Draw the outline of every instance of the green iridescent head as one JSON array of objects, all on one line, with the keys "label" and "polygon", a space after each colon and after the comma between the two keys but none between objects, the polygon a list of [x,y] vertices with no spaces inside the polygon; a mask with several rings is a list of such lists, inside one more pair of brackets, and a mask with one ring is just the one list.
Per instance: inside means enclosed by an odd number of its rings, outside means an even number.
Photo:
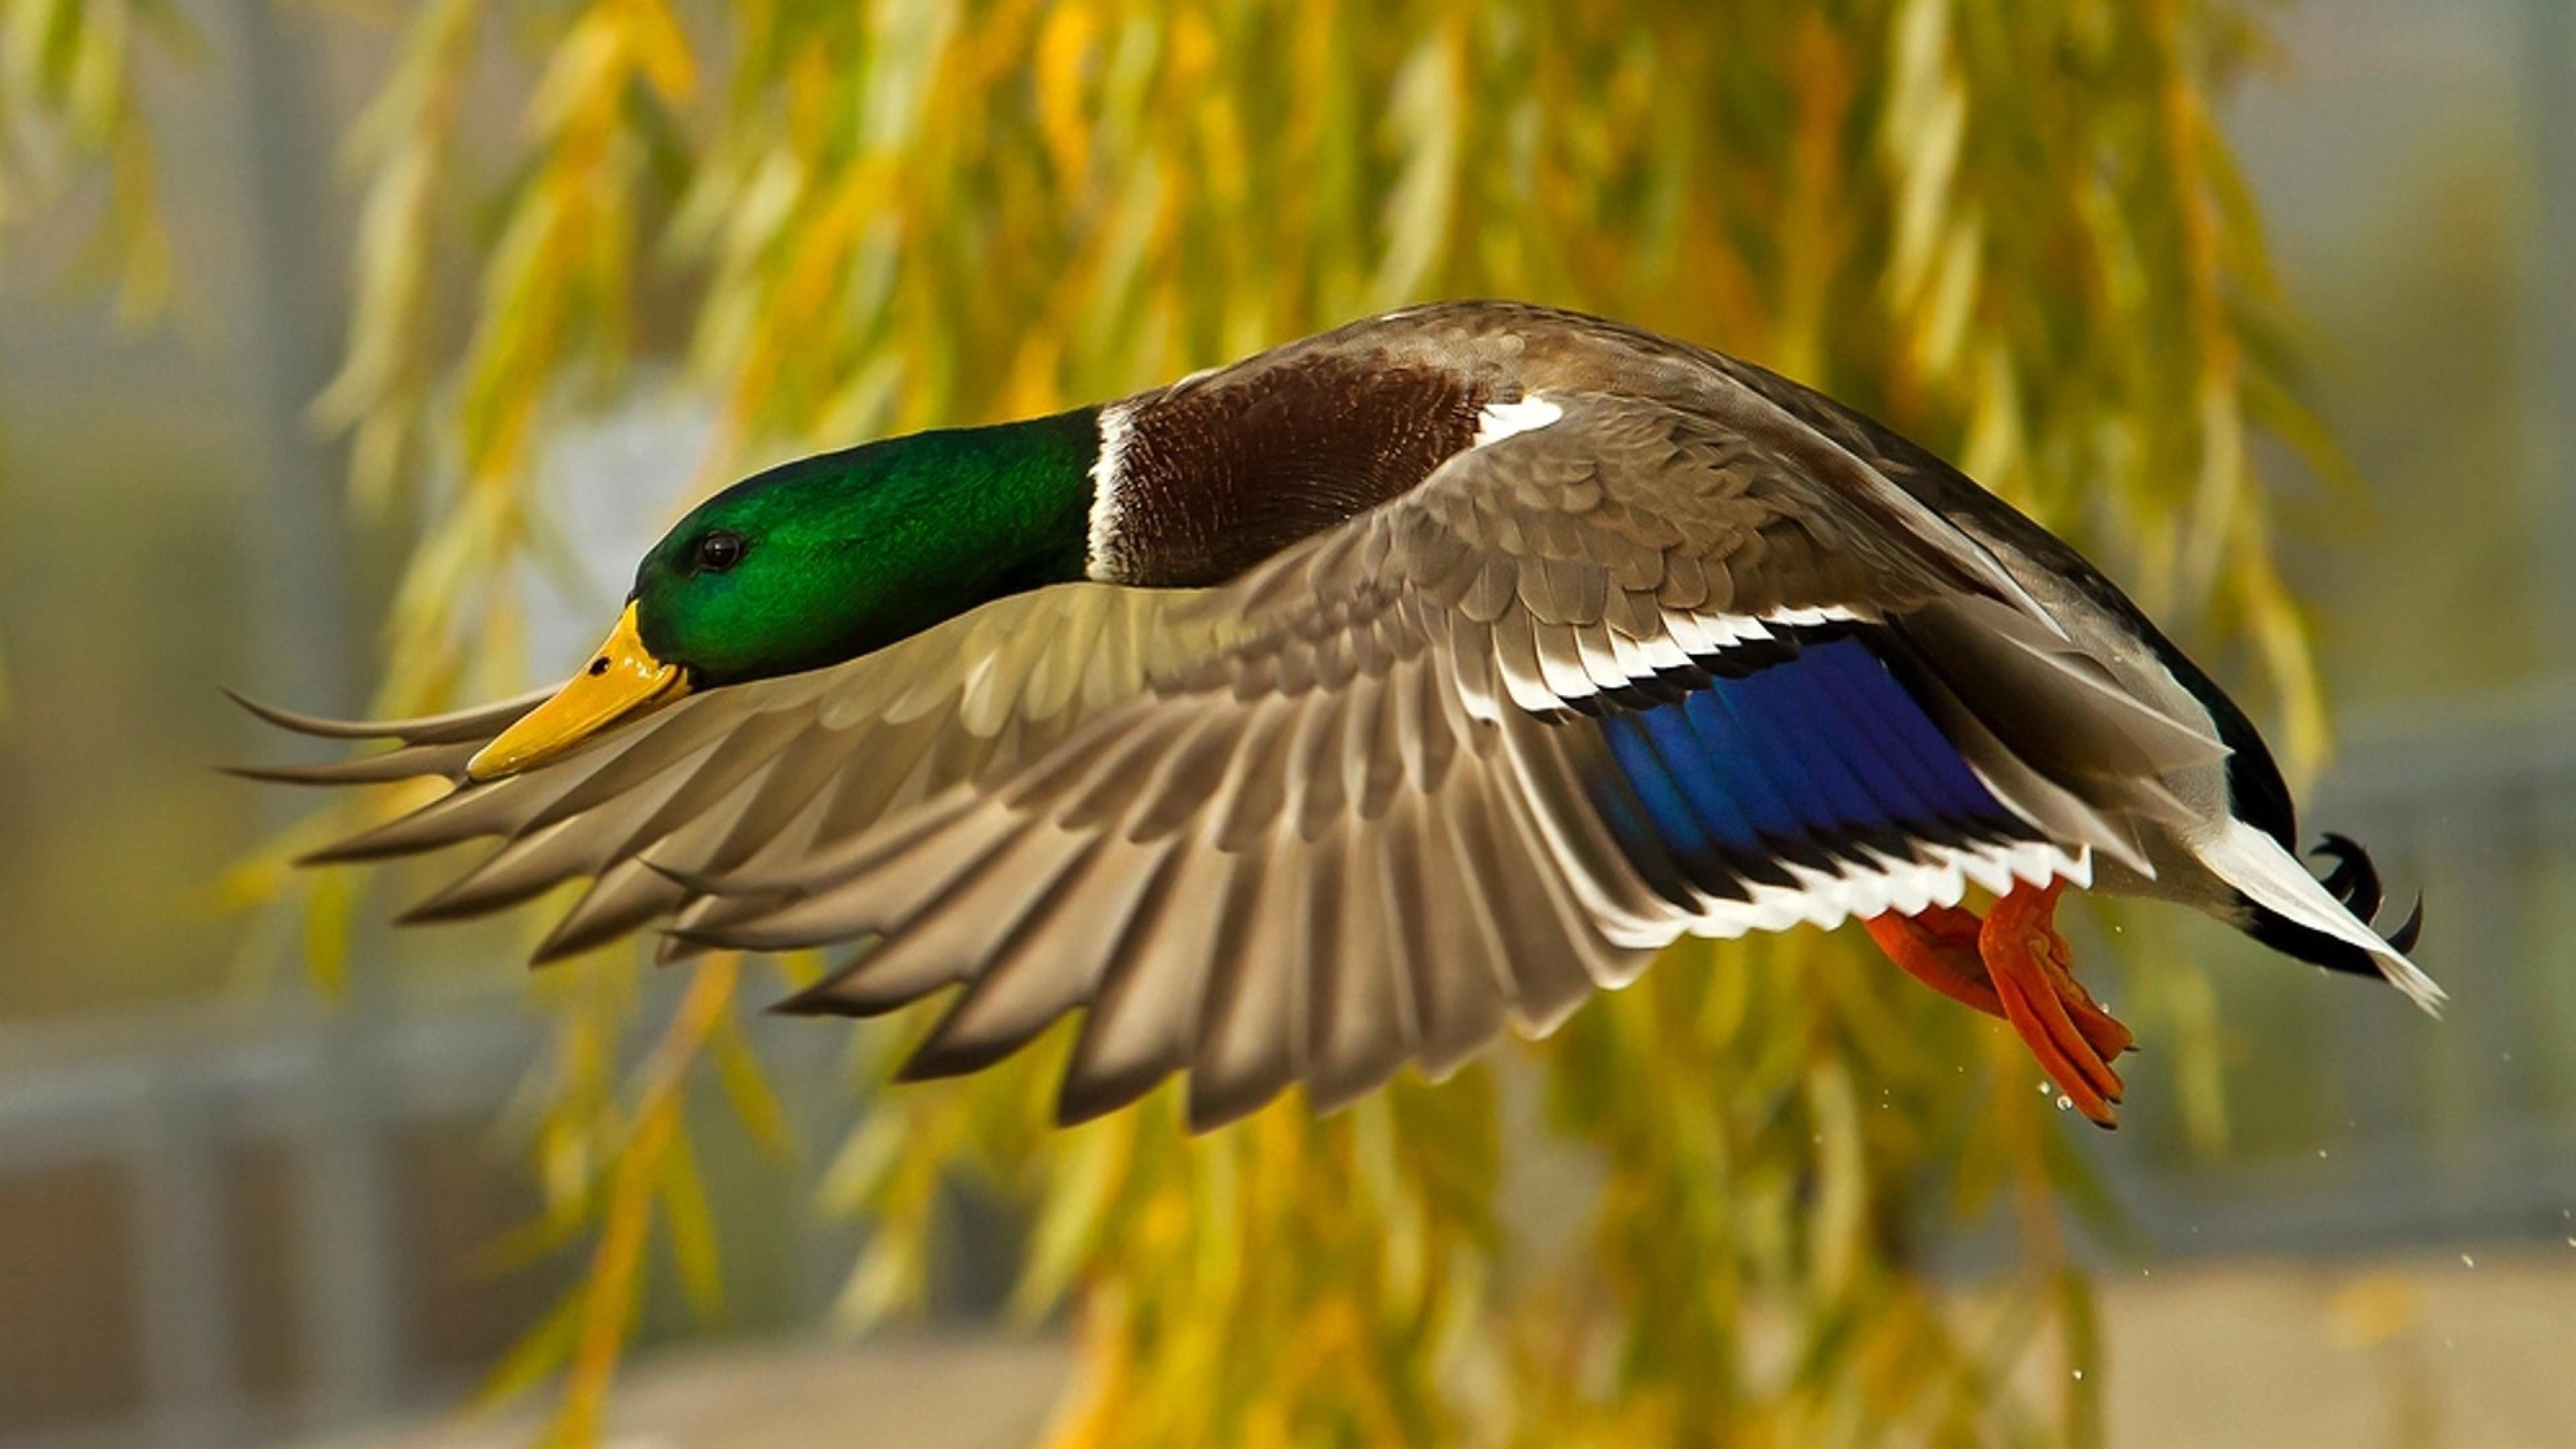
[{"label": "green iridescent head", "polygon": [[996,597],[1083,574],[1089,469],[1097,450],[1096,414],[1087,410],[1027,423],[913,435],[789,463],[734,485],[694,509],[642,560],[632,593],[642,642],[655,657],[686,670],[698,687],[719,685],[829,665],[880,648]]},{"label": "green iridescent head", "polygon": [[828,666],[886,646],[996,598],[1085,574],[1091,466],[1098,452],[1098,410],[1084,409],[1022,423],[917,434],[796,461],[744,480],[694,508],[642,560],[626,612],[606,644],[558,694],[515,724],[468,765],[474,779],[506,775],[560,753],[608,725],[688,692]]}]

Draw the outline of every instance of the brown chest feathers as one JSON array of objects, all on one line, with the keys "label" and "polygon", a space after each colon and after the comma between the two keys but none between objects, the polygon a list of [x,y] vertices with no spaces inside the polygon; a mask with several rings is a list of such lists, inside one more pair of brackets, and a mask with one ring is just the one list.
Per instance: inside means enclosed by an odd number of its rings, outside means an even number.
[{"label": "brown chest feathers", "polygon": [[1474,443],[1482,391],[1452,374],[1349,358],[1308,357],[1245,375],[1222,374],[1115,405],[1106,416],[1092,531],[1093,577],[1152,587],[1199,587],[1228,580],[1298,539],[1333,526],[1416,486],[1441,462]]}]

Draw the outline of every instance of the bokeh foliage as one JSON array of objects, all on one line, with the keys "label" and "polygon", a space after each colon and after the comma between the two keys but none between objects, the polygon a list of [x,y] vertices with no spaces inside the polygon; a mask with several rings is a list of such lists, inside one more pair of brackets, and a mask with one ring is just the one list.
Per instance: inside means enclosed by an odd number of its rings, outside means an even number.
[{"label": "bokeh foliage", "polygon": [[[406,713],[522,686],[520,559],[548,545],[535,474],[547,433],[609,397],[637,359],[680,359],[719,410],[708,453],[636,488],[642,510],[782,452],[926,425],[995,420],[1117,394],[1384,307],[1443,295],[1502,294],[1602,311],[1765,361],[1881,415],[2084,542],[2155,611],[2259,684],[2296,761],[2324,743],[2305,629],[2274,568],[2250,433],[2324,451],[2285,383],[2260,235],[2210,108],[2260,36],[2225,0],[1642,0],[1309,0],[425,0],[405,11],[392,73],[350,146],[364,197],[348,363],[316,412],[354,437],[354,497],[378,516],[407,499],[428,519],[391,617],[382,705]],[[1023,1310],[1069,1312],[1082,1369],[1052,1439],[1070,1445],[2060,1443],[2094,1438],[2100,1377],[2088,1298],[2060,1219],[2084,1185],[2058,1114],[2006,1033],[1909,986],[1846,938],[1807,933],[1717,949],[1694,944],[1542,1045],[1316,1122],[1293,1100],[1203,1140],[1183,1136],[1171,1095],[1070,1133],[1043,1126],[1061,1036],[975,1081],[883,1092],[828,1172],[827,1201],[875,1224],[843,1303],[863,1323],[917,1304],[931,1275],[947,1181],[971,1173],[1033,1205]],[[766,1140],[788,1132],[734,1019],[744,967],[702,964],[639,1073],[622,1074],[642,968],[622,950],[571,964],[538,989],[560,1022],[536,1152],[555,1211],[531,1242],[589,1240],[590,1275],[500,1374],[504,1393],[566,1368],[558,1437],[590,1439],[659,1240],[701,1308],[721,1303],[722,1271],[681,1105],[690,1080],[712,1075]],[[2015,1228],[2012,1271],[1970,1304],[1922,1273],[1926,1227],[1998,1204]],[[900,1026],[864,1029],[871,1059],[891,1060]]]},{"label": "bokeh foliage", "polygon": [[[165,0],[7,0],[0,4],[0,256],[6,256],[30,220],[62,204],[94,170],[105,174],[103,201],[75,269],[86,281],[117,286],[117,319],[132,326],[156,317],[167,298],[173,260],[157,202],[157,176],[136,82],[147,40],[179,55],[194,55],[194,37]],[[9,723],[11,689],[5,636],[0,636],[0,729]]]},{"label": "bokeh foliage", "polygon": [[118,284],[118,318],[131,324],[153,317],[167,298],[172,270],[171,248],[158,211],[156,167],[139,90],[141,63],[148,50],[193,60],[199,49],[193,33],[170,0],[11,0],[0,8],[0,242],[35,215],[62,201],[93,169],[105,173],[104,197],[80,269],[93,278]]}]

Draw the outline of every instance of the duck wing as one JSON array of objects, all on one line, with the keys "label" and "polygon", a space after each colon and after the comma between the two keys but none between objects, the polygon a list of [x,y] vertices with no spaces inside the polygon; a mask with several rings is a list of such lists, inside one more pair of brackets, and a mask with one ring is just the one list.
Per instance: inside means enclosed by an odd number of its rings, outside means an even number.
[{"label": "duck wing", "polygon": [[393,740],[396,748],[330,764],[246,769],[238,773],[294,784],[353,784],[437,775],[455,784],[449,794],[381,826],[313,853],[307,864],[385,859],[493,837],[503,845],[467,873],[405,914],[406,922],[457,919],[497,911],[579,878],[592,884],[534,953],[539,964],[599,946],[668,914],[693,896],[683,879],[775,870],[947,789],[1045,754],[1085,720],[1222,640],[1233,626],[1220,615],[1182,621],[1192,595],[1071,583],[1004,599],[846,665],[695,694],[601,737],[545,768],[480,783],[465,780],[465,761],[545,694],[423,719],[376,722],[329,721],[242,701],[273,724],[324,738]]}]

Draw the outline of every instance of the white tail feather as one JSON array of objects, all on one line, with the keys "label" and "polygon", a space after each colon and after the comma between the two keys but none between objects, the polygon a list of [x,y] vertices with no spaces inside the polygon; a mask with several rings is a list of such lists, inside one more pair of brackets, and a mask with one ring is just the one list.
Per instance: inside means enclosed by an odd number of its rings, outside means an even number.
[{"label": "white tail feather", "polygon": [[2372,957],[2387,980],[2429,1014],[2438,1016],[2447,993],[2401,952],[2356,917],[2271,836],[2244,822],[2230,819],[2214,839],[2197,847],[2196,855],[2214,874],[2257,904],[2292,921],[2362,949]]}]

